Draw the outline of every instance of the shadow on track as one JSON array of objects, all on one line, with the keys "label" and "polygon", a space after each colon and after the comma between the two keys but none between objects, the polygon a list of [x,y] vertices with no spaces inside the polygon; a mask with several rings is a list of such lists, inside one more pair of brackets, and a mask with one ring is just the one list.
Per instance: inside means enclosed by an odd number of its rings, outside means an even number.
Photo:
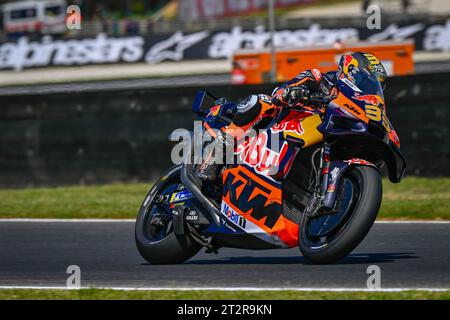
[{"label": "shadow on track", "polygon": [[395,262],[396,260],[411,259],[417,259],[419,258],[415,253],[406,253],[371,253],[351,254],[339,261],[334,264],[356,264],[377,263],[384,263]]},{"label": "shadow on track", "polygon": [[[203,260],[194,260],[188,261],[184,264],[189,264],[193,265],[200,264],[277,264],[308,264],[306,260],[302,256],[294,257],[257,257],[248,256],[244,257],[230,257],[213,259]],[[412,253],[369,253],[351,254],[333,265],[357,264],[378,263],[384,263],[395,262],[396,260],[409,259],[416,259],[419,257]]]}]

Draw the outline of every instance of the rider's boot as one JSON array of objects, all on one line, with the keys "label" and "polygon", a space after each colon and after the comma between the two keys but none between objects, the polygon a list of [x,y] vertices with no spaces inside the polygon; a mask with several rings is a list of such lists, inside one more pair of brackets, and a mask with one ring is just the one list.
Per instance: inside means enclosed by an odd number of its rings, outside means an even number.
[{"label": "rider's boot", "polygon": [[202,163],[202,164],[197,172],[197,176],[202,180],[211,182],[215,181],[217,177],[217,173],[220,165],[218,164],[214,161],[214,157],[210,156]]},{"label": "rider's boot", "polygon": [[[226,148],[231,146],[231,144],[226,138],[224,134],[218,133],[216,139],[208,146],[209,152],[206,156],[203,162],[197,172],[197,176],[202,180],[212,182],[216,180],[218,173],[224,164]],[[222,151],[222,155],[223,155],[220,159],[216,159],[215,154],[215,150],[218,150],[220,148]]]}]

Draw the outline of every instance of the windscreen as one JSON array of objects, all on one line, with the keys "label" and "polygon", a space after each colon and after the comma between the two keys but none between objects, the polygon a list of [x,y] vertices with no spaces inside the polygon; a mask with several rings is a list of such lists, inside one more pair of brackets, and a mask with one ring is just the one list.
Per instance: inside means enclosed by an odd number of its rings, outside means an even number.
[{"label": "windscreen", "polygon": [[378,95],[384,99],[382,87],[378,79],[375,75],[364,69],[364,70],[357,71],[357,72],[353,74],[355,82],[354,82],[357,87],[361,90],[363,94],[369,94]]}]

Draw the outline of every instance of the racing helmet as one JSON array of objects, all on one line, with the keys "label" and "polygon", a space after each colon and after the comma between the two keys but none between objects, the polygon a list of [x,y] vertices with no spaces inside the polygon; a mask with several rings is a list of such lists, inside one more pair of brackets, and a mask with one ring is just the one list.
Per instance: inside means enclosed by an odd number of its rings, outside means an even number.
[{"label": "racing helmet", "polygon": [[355,52],[355,53],[343,55],[340,60],[338,69],[337,74],[338,79],[343,77],[347,78],[354,83],[354,75],[361,70],[365,69],[375,75],[378,79],[384,91],[386,87],[387,77],[387,73],[381,61],[374,55],[369,53],[359,52]]}]

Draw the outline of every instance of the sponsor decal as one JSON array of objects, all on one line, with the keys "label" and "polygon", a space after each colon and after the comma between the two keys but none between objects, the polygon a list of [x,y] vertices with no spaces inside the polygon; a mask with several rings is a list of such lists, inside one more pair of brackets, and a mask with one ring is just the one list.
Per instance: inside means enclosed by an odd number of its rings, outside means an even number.
[{"label": "sponsor decal", "polygon": [[[224,174],[223,201],[231,204],[242,213],[249,214],[249,226],[253,225],[250,222],[256,223],[259,227],[273,229],[281,214],[281,189],[263,181],[253,173],[245,168],[238,168],[232,169]],[[235,190],[242,190],[239,193]]]},{"label": "sponsor decal", "polygon": [[172,203],[169,205],[170,209],[174,209],[175,207],[184,206],[185,202],[183,201],[184,202],[180,202]]},{"label": "sponsor decal", "polygon": [[362,159],[357,158],[353,158],[353,159],[343,161],[346,162],[350,165],[353,164],[368,165],[372,165],[369,161]]},{"label": "sponsor decal", "polygon": [[225,205],[232,206],[233,211],[245,217],[246,221],[245,229],[245,233],[254,235],[264,241],[285,247],[298,246],[298,225],[286,219],[282,215],[282,207],[281,209],[282,197],[281,184],[269,182],[270,180],[254,173],[247,168],[241,166],[224,171],[223,182],[223,188],[222,209]]},{"label": "sponsor decal", "polygon": [[334,181],[335,181],[339,172],[339,168],[337,167],[336,167],[330,172],[331,180]]},{"label": "sponsor decal", "polygon": [[60,65],[64,66],[94,64],[128,62],[128,63],[141,61],[144,51],[144,38],[138,36],[134,37],[112,38],[104,34],[100,34],[92,39],[73,39],[65,41],[55,40],[48,36],[42,38],[41,42],[35,41],[31,41],[26,37],[22,37],[15,43],[6,43],[0,46],[0,69],[10,69],[21,70],[25,68],[36,67],[42,67],[52,65]]},{"label": "sponsor decal", "polygon": [[352,82],[348,79],[344,77],[343,78],[339,79],[352,89],[357,92],[360,93],[362,92],[361,89],[360,89]]},{"label": "sponsor decal", "polygon": [[[239,49],[259,50],[267,48],[270,38],[270,31],[265,29],[264,26],[259,26],[252,30],[243,30],[241,26],[236,26],[229,31],[215,33],[212,37],[208,49],[208,55],[212,58],[229,58]],[[286,29],[274,32],[274,43],[276,47],[303,47],[317,45],[331,45],[338,40],[345,42],[358,40],[358,28],[323,29],[319,24],[313,24],[307,29],[290,30]]]},{"label": "sponsor decal", "polygon": [[361,95],[358,93],[354,93],[356,94],[352,97],[356,100],[365,102],[367,104],[377,106],[384,103],[383,99],[378,95],[370,95],[372,94],[365,95]]},{"label": "sponsor decal", "polygon": [[184,35],[182,31],[178,31],[168,39],[154,45],[147,53],[145,57],[145,61],[154,64],[166,60],[178,61],[183,60],[185,50],[189,48],[208,37],[209,33],[206,31],[199,32],[187,35]]},{"label": "sponsor decal", "polygon": [[335,192],[336,188],[336,185],[334,184],[332,184],[328,186],[327,191],[328,192]]},{"label": "sponsor decal", "polygon": [[188,190],[184,190],[179,192],[173,193],[170,199],[170,203],[183,201],[187,199],[192,197],[192,195]]},{"label": "sponsor decal", "polygon": [[195,210],[190,210],[185,216],[185,220],[189,221],[193,221],[194,222],[199,220],[199,216]]},{"label": "sponsor decal", "polygon": [[148,204],[151,198],[151,196],[149,195],[145,198],[143,206],[146,207]]},{"label": "sponsor decal", "polygon": [[322,73],[317,69],[312,69],[311,71],[313,75],[316,80],[316,81],[320,81],[322,77]]},{"label": "sponsor decal", "polygon": [[272,133],[287,132],[293,133],[295,134],[302,135],[304,132],[304,130],[301,123],[301,119],[294,119],[290,121],[283,121],[278,124],[274,125],[271,129]]},{"label": "sponsor decal", "polygon": [[[61,40],[46,36],[36,41],[23,37],[16,40],[0,44],[0,69],[10,69],[21,70],[27,68],[53,66],[65,66],[112,63],[131,63],[140,62],[157,63],[168,60],[177,61],[188,59],[228,59],[239,49],[260,50],[267,48],[270,41],[270,32],[261,25],[252,30],[236,26],[230,30],[213,32],[203,31],[186,34],[181,31],[169,34],[153,34],[149,36],[117,37],[109,37],[105,34],[98,34],[95,38],[73,39]],[[334,45],[336,41],[347,42],[362,40],[368,40],[374,42],[384,41],[388,39],[399,40],[411,39],[415,42],[416,50],[439,51],[450,51],[450,19],[441,24],[413,24],[402,26],[392,24],[380,31],[352,27],[327,29],[318,24],[314,24],[306,29],[282,29],[275,32],[274,37],[274,42],[277,47],[304,47],[314,45]],[[252,65],[255,61],[249,61],[245,63]],[[350,57],[347,66],[351,63]]]},{"label": "sponsor decal", "polygon": [[222,202],[222,212],[227,219],[236,225],[244,229],[246,228],[246,219],[242,216],[240,215],[227,204],[224,202]]},{"label": "sponsor decal", "polygon": [[255,137],[252,137],[243,143],[237,146],[235,154],[239,156],[240,163],[244,163],[252,167],[257,173],[265,175],[271,174],[271,169],[278,168],[282,160],[288,149],[288,143],[284,140],[279,152],[274,151],[268,147],[268,133],[265,130]]},{"label": "sponsor decal", "polygon": [[221,106],[219,105],[212,107],[209,112],[208,115],[209,116],[217,116],[219,114]]},{"label": "sponsor decal", "polygon": [[167,203],[169,200],[170,194],[165,194],[167,195],[160,195],[156,196],[154,201],[156,202],[154,203]]},{"label": "sponsor decal", "polygon": [[373,54],[365,53],[364,55],[369,61],[370,65],[375,66],[379,65],[380,63],[379,59],[375,56]]},{"label": "sponsor decal", "polygon": [[343,106],[357,114],[359,116],[363,114],[361,113],[359,108],[357,108],[354,106],[347,103],[346,102]]},{"label": "sponsor decal", "polygon": [[352,65],[356,67],[358,67],[359,64],[357,60],[351,55],[346,55],[344,56],[343,65],[343,70],[344,74],[348,74],[350,65]]},{"label": "sponsor decal", "polygon": [[403,27],[398,27],[397,24],[392,24],[382,31],[369,36],[367,39],[372,42],[386,41],[387,40],[403,41],[414,36],[414,35],[423,30],[425,26],[421,23],[415,24]]},{"label": "sponsor decal", "polygon": [[449,38],[450,30],[450,19],[446,21],[445,25],[433,25],[426,30],[425,35],[423,39],[423,49],[433,51],[450,51],[450,36]]},{"label": "sponsor decal", "polygon": [[292,113],[284,119],[279,123],[275,125],[271,128],[271,133],[288,132],[293,133],[298,135],[302,135],[304,132],[304,130],[302,126],[301,120],[308,116],[312,115],[312,113],[308,112],[303,112],[299,114],[297,113]]}]

